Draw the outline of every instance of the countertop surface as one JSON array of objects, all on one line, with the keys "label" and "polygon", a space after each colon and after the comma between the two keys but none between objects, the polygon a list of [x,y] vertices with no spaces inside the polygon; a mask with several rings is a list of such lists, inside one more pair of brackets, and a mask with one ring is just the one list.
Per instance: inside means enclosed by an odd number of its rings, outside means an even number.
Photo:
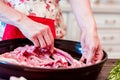
[{"label": "countertop surface", "polygon": [[117,64],[118,59],[108,59],[105,64],[104,64],[102,69],[97,79],[98,80],[109,80],[107,78],[109,74],[109,73],[113,67]]}]

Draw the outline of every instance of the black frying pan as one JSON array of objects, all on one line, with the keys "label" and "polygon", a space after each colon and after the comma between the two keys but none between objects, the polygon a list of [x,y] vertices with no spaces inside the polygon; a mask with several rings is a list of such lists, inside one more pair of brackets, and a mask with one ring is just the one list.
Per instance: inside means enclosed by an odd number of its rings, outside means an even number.
[{"label": "black frying pan", "polygon": [[[15,76],[19,77],[22,76],[28,79],[29,80],[96,80],[97,77],[103,66],[107,59],[107,55],[105,51],[102,52],[104,52],[104,56],[101,62],[97,64],[89,66],[77,68],[65,69],[51,69],[37,68],[23,67],[25,66],[14,65],[6,62],[0,61],[0,78],[7,79],[9,79],[10,76]],[[60,40],[56,39],[55,42],[55,47],[56,47],[68,52],[70,54],[75,58],[78,59],[80,58],[82,53],[81,52],[81,46],[79,42],[64,40]],[[4,52],[11,51],[17,47],[19,46],[23,46],[27,44],[32,45],[32,42],[27,39],[12,39],[14,40],[10,40],[2,41],[0,43],[0,54],[3,54]]]}]

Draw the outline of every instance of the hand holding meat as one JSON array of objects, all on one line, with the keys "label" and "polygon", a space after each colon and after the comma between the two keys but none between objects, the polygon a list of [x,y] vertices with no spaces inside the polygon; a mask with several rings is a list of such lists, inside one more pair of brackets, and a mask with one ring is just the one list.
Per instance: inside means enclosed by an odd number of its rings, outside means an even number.
[{"label": "hand holding meat", "polygon": [[81,61],[83,62],[87,62],[85,63],[89,65],[90,64],[94,64],[100,62],[103,56],[103,52],[101,47],[100,42],[97,35],[96,35],[95,31],[93,31],[90,33],[88,32],[82,33],[81,39],[82,49],[83,49],[82,52],[82,56]]},{"label": "hand holding meat", "polygon": [[[45,47],[49,47],[49,50],[50,48],[52,52],[53,48],[53,45],[54,41],[53,36],[48,26],[38,23],[34,21],[27,17],[28,16],[23,13],[19,11],[14,9],[15,8],[10,7],[4,3],[5,2],[0,0],[0,21],[2,21],[15,26],[23,33],[25,37],[26,37],[32,41],[36,47],[45,48]],[[10,33],[9,35],[11,35]]]},{"label": "hand holding meat", "polygon": [[51,31],[49,27],[49,26],[36,22],[32,20],[27,17],[23,17],[25,18],[21,18],[23,19],[16,24],[20,27],[19,28],[24,35],[30,40],[34,43],[35,47],[45,48],[49,48],[51,52],[52,50],[53,52],[54,39]]},{"label": "hand holding meat", "polygon": [[[92,62],[92,64],[100,61],[103,55],[100,43],[97,32],[97,27],[94,17],[92,13],[92,10],[90,4],[90,0],[83,0],[85,1],[77,0],[70,0],[71,6],[72,4],[73,11],[75,15],[79,28],[80,27],[82,35],[81,36],[81,41],[80,41],[82,45],[83,53],[83,57],[82,55],[81,61],[84,61],[82,62],[86,61],[86,64],[91,64]],[[86,5],[88,6],[85,6]]]}]

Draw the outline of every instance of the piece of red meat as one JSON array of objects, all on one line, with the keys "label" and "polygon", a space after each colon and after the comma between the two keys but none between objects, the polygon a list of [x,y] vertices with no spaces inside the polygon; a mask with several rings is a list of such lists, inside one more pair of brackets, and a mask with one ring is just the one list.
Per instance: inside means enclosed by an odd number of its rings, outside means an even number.
[{"label": "piece of red meat", "polygon": [[[64,51],[60,49],[54,48],[54,49],[53,53],[51,53],[45,49],[36,48],[35,46],[31,45],[32,46],[26,45],[22,47],[19,47],[13,50],[14,51],[7,52],[1,55],[0,56],[0,60],[4,60],[8,62],[9,62],[11,61],[7,61],[10,59],[15,61],[17,62],[13,64],[16,64],[30,67],[47,68],[69,68],[82,67],[82,65],[85,65],[83,63],[73,58],[71,55]],[[11,64],[13,62],[12,60]]]}]

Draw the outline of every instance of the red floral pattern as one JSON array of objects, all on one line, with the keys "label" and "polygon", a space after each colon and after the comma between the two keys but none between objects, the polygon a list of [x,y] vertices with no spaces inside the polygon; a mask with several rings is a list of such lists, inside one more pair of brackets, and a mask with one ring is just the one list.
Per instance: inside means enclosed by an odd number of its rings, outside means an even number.
[{"label": "red floral pattern", "polygon": [[11,7],[13,7],[13,8],[22,12],[26,14],[27,15],[42,17],[53,19],[55,20],[56,32],[57,38],[61,38],[65,33],[65,25],[63,21],[63,19],[60,8],[59,4],[59,0],[2,0],[5,2]]},{"label": "red floral pattern", "polygon": [[24,2],[26,0],[20,0],[20,2]]}]

